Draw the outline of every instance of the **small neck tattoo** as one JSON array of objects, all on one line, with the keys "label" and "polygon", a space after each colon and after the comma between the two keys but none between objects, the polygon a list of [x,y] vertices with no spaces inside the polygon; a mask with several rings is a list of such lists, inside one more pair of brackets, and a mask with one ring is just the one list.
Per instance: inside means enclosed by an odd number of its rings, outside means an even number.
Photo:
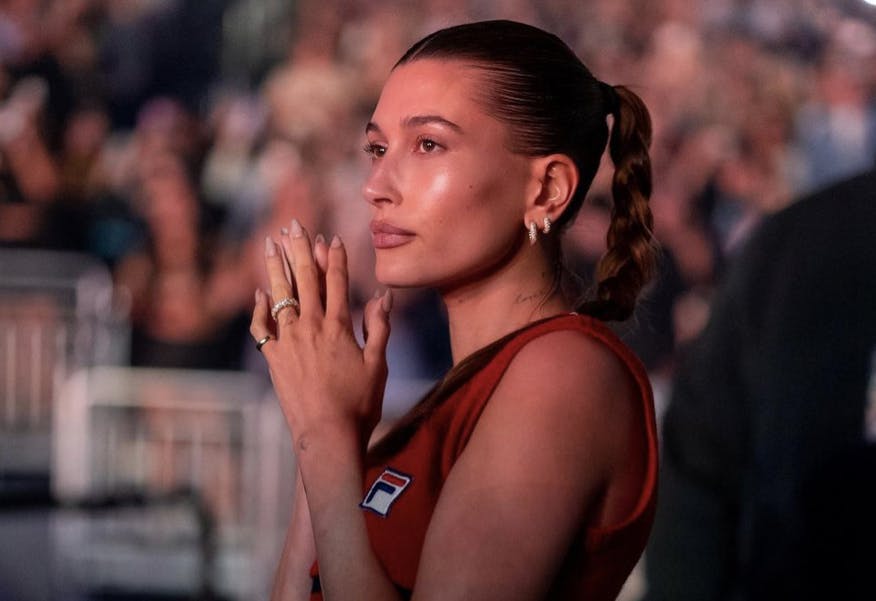
[{"label": "small neck tattoo", "polygon": [[522,293],[518,293],[515,299],[514,304],[522,304],[532,302],[538,300],[542,298],[544,294],[542,291],[536,291],[538,292],[526,294]]}]

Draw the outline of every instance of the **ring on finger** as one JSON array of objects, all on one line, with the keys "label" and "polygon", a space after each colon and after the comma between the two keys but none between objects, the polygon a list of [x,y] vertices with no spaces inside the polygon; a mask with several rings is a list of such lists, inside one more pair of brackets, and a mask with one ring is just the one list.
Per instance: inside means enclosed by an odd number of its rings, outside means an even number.
[{"label": "ring on finger", "polygon": [[276,321],[278,317],[279,312],[286,308],[290,307],[294,307],[297,312],[300,308],[300,305],[298,301],[291,297],[284,297],[278,301],[272,306],[271,311],[272,318]]},{"label": "ring on finger", "polygon": [[260,353],[262,348],[268,341],[269,341],[274,339],[273,335],[268,334],[256,342],[256,351],[257,349]]}]

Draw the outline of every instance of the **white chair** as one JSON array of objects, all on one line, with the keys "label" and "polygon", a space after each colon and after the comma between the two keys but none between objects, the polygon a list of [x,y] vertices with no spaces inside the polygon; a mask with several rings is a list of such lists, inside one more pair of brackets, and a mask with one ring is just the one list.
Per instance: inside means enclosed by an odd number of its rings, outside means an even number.
[{"label": "white chair", "polygon": [[57,386],[75,369],[98,364],[119,364],[127,361],[129,329],[125,315],[113,309],[113,282],[106,267],[90,256],[74,253],[34,250],[0,249],[0,500],[10,487],[4,485],[23,477],[47,480],[50,461],[50,438],[51,410]]},{"label": "white chair", "polygon": [[229,599],[266,599],[289,516],[295,478],[293,454],[283,415],[273,398],[264,399],[265,381],[247,373],[100,367],[78,371],[67,381],[55,406],[54,448],[52,488],[55,498],[70,508],[58,511],[52,525],[58,580],[68,589],[133,591],[139,594],[176,594],[197,597],[207,588]]}]

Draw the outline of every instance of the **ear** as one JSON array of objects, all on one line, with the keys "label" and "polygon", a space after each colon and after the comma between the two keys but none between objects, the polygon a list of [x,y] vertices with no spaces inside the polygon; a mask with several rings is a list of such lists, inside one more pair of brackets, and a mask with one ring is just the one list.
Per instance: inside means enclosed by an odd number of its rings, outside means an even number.
[{"label": "ear", "polygon": [[539,157],[533,160],[532,165],[533,184],[527,202],[524,218],[524,226],[528,228],[533,221],[542,230],[545,217],[549,218],[551,222],[556,222],[567,208],[577,188],[579,180],[579,173],[577,167],[570,157],[564,154],[554,154],[543,157]]}]

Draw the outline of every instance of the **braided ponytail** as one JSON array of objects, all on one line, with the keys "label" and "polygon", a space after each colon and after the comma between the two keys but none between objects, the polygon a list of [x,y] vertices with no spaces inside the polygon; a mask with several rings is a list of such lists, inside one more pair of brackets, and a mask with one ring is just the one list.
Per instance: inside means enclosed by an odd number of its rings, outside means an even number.
[{"label": "braided ponytail", "polygon": [[612,86],[602,83],[602,88],[607,110],[615,118],[609,141],[609,152],[615,168],[612,184],[613,205],[607,239],[607,250],[597,265],[595,298],[584,302],[577,310],[603,320],[625,320],[631,316],[640,292],[655,272],[657,259],[657,247],[652,233],[653,219],[648,203],[652,189],[651,166],[648,150],[652,132],[650,116],[646,107],[636,94],[624,86]]}]

